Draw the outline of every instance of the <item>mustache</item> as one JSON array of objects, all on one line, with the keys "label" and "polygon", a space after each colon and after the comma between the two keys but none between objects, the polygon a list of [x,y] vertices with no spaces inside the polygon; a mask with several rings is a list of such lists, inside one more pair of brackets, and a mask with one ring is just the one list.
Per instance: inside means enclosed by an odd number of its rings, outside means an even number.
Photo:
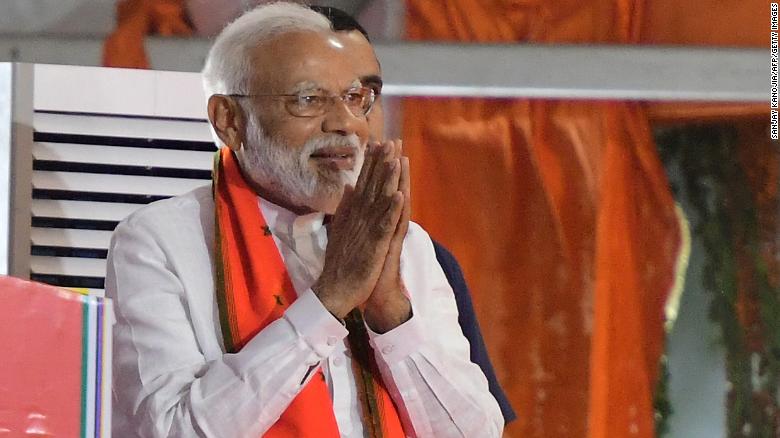
[{"label": "mustache", "polygon": [[308,140],[304,145],[302,149],[302,156],[308,156],[322,149],[333,147],[349,147],[356,156],[362,149],[361,142],[356,134],[352,134],[345,136],[337,134],[327,134]]}]

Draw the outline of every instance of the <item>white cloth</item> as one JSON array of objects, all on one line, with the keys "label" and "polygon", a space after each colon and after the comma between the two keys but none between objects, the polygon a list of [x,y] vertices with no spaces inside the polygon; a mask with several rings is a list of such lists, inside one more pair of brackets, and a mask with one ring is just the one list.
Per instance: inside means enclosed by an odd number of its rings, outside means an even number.
[{"label": "white cloth", "polygon": [[[114,437],[259,437],[273,424],[312,375],[308,368],[321,364],[333,401],[335,415],[342,437],[362,437],[359,406],[346,343],[347,330],[322,305],[309,287],[322,270],[322,258],[328,237],[319,214],[300,216],[261,200],[262,209],[299,297],[280,318],[263,329],[236,354],[224,353],[213,279],[214,208],[210,187],[206,186],[183,196],[153,203],[124,220],[115,230],[109,254],[105,293],[115,300],[117,323],[114,329]],[[411,224],[402,253],[402,276],[412,302],[413,318],[385,334],[369,333],[379,368],[410,437],[500,437],[504,420],[480,368],[469,361],[469,345],[458,324],[454,295],[436,258],[430,238],[417,224]]]}]

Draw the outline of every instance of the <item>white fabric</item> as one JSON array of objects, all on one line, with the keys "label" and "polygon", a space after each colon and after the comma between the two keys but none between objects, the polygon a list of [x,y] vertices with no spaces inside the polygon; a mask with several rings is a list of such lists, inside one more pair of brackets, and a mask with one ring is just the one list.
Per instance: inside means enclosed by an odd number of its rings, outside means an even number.
[{"label": "white fabric", "polygon": [[[175,198],[151,204],[124,220],[115,230],[109,254],[106,293],[115,300],[117,323],[114,330],[114,436],[125,437],[260,437],[277,419],[312,375],[311,366],[321,365],[332,396],[335,416],[343,437],[362,437],[362,428],[346,340],[347,330],[325,309],[309,287],[321,271],[327,236],[320,214],[297,217],[289,211],[261,200],[261,205],[299,297],[280,318],[259,332],[238,354],[224,353],[213,279],[214,211],[209,186]],[[459,327],[454,295],[437,261],[430,238],[417,224],[411,224],[402,252],[402,275],[413,305],[413,318],[386,334],[369,333],[379,367],[410,437],[499,437],[504,419],[479,367],[469,361],[469,346]]]}]

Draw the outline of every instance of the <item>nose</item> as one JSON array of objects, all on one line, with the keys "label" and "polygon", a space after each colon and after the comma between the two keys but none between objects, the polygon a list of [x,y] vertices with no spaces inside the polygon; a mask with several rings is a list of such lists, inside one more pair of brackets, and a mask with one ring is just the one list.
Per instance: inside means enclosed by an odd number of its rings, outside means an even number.
[{"label": "nose", "polygon": [[322,118],[322,131],[326,133],[334,133],[346,136],[352,134],[356,134],[363,143],[366,141],[369,131],[367,120],[365,116],[355,116],[341,99],[336,99]]}]

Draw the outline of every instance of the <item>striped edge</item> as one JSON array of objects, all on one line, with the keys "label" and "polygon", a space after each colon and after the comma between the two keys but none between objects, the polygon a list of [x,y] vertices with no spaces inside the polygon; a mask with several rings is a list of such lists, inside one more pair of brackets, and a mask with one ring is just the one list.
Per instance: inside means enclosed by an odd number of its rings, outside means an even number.
[{"label": "striped edge", "polygon": [[104,323],[103,314],[104,308],[101,300],[96,300],[97,307],[96,334],[96,358],[95,362],[96,366],[95,397],[95,403],[94,436],[98,437],[101,436],[102,404],[102,392],[103,374],[102,376],[103,365],[102,358],[104,353],[103,346],[103,327]]},{"label": "striped edge", "polygon": [[87,305],[89,322],[88,331],[87,367],[87,377],[86,388],[87,392],[86,431],[86,437],[95,437],[95,432],[96,397],[95,399],[97,384],[97,328],[98,307],[96,304],[98,300],[94,297],[85,297],[85,302]]},{"label": "striped edge", "polygon": [[664,326],[667,333],[671,332],[678,316],[680,301],[684,290],[686,273],[687,273],[691,250],[691,236],[689,223],[683,210],[678,203],[675,203],[675,212],[680,228],[681,245],[675,262],[674,275],[674,281],[664,309],[666,319]]},{"label": "striped edge", "polygon": [[215,259],[216,264],[215,275],[215,285],[222,336],[225,350],[230,353],[235,353],[237,350],[237,345],[233,336],[234,332],[233,328],[236,324],[234,315],[231,315],[232,302],[230,302],[230,295],[227,290],[230,280],[226,257],[223,251],[223,242],[221,230],[221,214],[222,208],[219,199],[219,190],[221,178],[220,172],[221,164],[221,150],[217,150],[214,156],[214,163],[212,189],[215,209]]},{"label": "striped edge", "polygon": [[86,365],[88,361],[89,337],[89,305],[88,301],[82,301],[82,356],[81,401],[81,410],[80,433],[81,438],[87,438],[87,386],[88,374]]},{"label": "striped edge", "polygon": [[101,358],[103,366],[103,378],[101,383],[102,393],[102,412],[100,436],[110,438],[111,436],[111,419],[112,405],[111,394],[112,372],[112,336],[113,330],[112,326],[114,321],[113,316],[113,302],[109,299],[102,299],[103,307],[103,354]]},{"label": "striped edge", "polygon": [[226,290],[227,284],[226,280],[227,268],[225,262],[225,258],[222,251],[222,244],[221,233],[219,230],[219,218],[217,214],[217,223],[215,227],[215,251],[216,267],[215,271],[216,281],[216,298],[217,298],[220,322],[225,351],[232,353],[236,352],[232,334],[228,298]]},{"label": "striped edge", "polygon": [[110,309],[110,302],[99,297],[89,296],[82,296],[82,341],[81,406],[80,437],[85,438],[110,436],[110,414],[111,402],[110,398],[111,336],[111,322],[107,323],[105,318],[107,309]]}]

